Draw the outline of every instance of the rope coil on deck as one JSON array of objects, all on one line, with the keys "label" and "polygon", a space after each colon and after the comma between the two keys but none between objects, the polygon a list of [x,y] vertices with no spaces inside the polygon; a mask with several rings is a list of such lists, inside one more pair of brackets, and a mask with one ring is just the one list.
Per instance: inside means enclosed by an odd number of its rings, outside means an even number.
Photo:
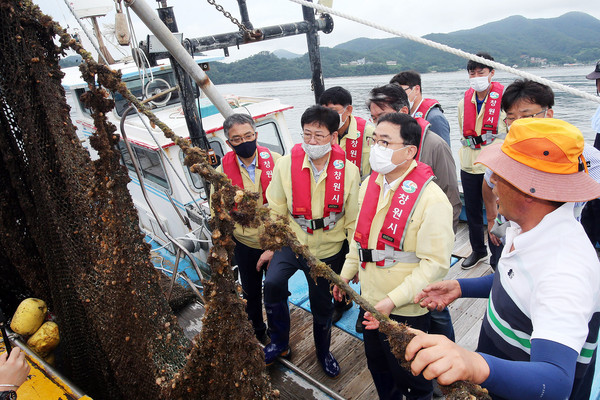
[{"label": "rope coil on deck", "polygon": [[288,0],[303,6],[312,8],[320,12],[338,16],[342,18],[362,24],[394,35],[403,38],[437,49],[460,57],[493,67],[495,69],[505,71],[523,78],[531,80],[565,92],[600,104],[600,97],[596,96],[568,86],[510,67],[498,62],[489,60],[461,50],[413,35],[402,32],[362,18],[351,15],[350,14],[304,0]]}]

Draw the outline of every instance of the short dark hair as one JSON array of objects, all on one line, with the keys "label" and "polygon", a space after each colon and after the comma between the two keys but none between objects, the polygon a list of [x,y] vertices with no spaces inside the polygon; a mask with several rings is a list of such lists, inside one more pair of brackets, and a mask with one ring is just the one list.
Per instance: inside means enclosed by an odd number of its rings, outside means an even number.
[{"label": "short dark hair", "polygon": [[403,71],[397,74],[390,80],[389,84],[406,85],[411,88],[417,85],[421,87],[422,92],[421,78],[419,73],[413,70]]},{"label": "short dark hair", "polygon": [[378,120],[378,126],[385,121],[398,126],[400,136],[406,145],[413,145],[419,148],[422,131],[420,126],[416,119],[412,118],[410,115],[402,113],[388,113],[381,116]]},{"label": "short dark hair", "polygon": [[501,106],[504,111],[508,111],[517,101],[525,100],[534,104],[538,104],[543,108],[551,109],[554,104],[554,95],[553,91],[549,86],[527,79],[518,79],[506,87],[502,97]]},{"label": "short dark hair", "polygon": [[320,126],[327,128],[329,131],[329,133],[333,133],[338,130],[340,120],[338,113],[326,107],[319,105],[314,105],[307,108],[301,117],[301,125],[304,129],[305,124],[316,123]]},{"label": "short dark hair", "polygon": [[387,105],[394,109],[397,113],[404,107],[409,107],[408,97],[405,91],[399,85],[393,84],[388,84],[383,86],[373,88],[369,93],[369,96],[366,102],[367,109],[371,107],[372,102],[381,108]]},{"label": "short dark hair", "polygon": [[[477,69],[480,69],[487,68],[491,71],[495,69],[494,68],[488,65],[480,63],[475,61],[469,60],[467,64],[467,71],[473,71]],[[494,58],[489,54],[485,52],[480,52],[476,54],[476,55],[485,59],[487,59],[494,62]]]},{"label": "short dark hair", "polygon": [[253,131],[256,131],[256,126],[255,122],[252,117],[246,114],[238,113],[234,113],[226,118],[223,123],[223,127],[224,133],[227,139],[229,139],[229,131],[234,125],[238,125],[248,124],[252,127]]},{"label": "short dark hair", "polygon": [[344,88],[340,86],[336,86],[328,89],[324,91],[321,95],[319,99],[319,104],[325,106],[328,104],[337,104],[345,107],[352,104],[352,97],[349,91]]}]

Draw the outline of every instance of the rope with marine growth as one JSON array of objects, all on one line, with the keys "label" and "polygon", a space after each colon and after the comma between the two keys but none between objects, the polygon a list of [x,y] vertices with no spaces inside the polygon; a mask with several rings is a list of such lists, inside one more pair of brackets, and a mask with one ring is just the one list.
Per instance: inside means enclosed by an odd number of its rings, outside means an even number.
[{"label": "rope with marine growth", "polygon": [[461,50],[410,34],[404,33],[392,28],[387,27],[365,19],[351,15],[350,14],[304,0],[288,0],[303,6],[312,8],[320,12],[338,16],[342,18],[368,26],[394,35],[403,38],[473,61],[490,66],[495,69],[502,70],[510,73],[551,87],[582,98],[598,103],[600,103],[600,97],[592,95],[566,85],[560,84],[544,78],[510,67],[498,62],[489,60]]}]

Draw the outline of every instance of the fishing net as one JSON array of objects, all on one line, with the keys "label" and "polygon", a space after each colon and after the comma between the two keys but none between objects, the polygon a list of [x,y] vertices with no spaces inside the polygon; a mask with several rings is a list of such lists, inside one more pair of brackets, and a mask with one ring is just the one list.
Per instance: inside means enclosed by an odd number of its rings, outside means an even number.
[{"label": "fishing net", "polygon": [[[82,98],[95,120],[96,132],[89,141],[101,157],[93,162],[80,143],[70,119],[58,61],[67,47],[74,47],[89,59],[88,55],[46,15],[28,1],[0,0],[0,158],[0,276],[18,293],[32,293],[47,300],[56,316],[61,330],[62,371],[95,399],[222,398],[258,398],[270,396],[270,386],[266,380],[262,358],[258,358],[257,369],[243,363],[249,353],[256,359],[262,353],[256,341],[231,338],[250,333],[239,294],[229,271],[223,275],[225,292],[215,282],[209,288],[220,293],[220,301],[230,305],[230,311],[213,318],[217,323],[211,335],[221,335],[222,340],[210,340],[215,343],[225,343],[228,339],[242,354],[236,359],[240,372],[233,380],[227,375],[237,370],[213,351],[201,351],[196,355],[208,359],[195,361],[194,355],[186,359],[192,345],[183,335],[160,287],[160,276],[150,262],[149,247],[144,241],[138,226],[138,218],[126,186],[129,180],[126,170],[120,165],[115,128],[106,121],[105,115],[115,105],[105,88],[96,83],[98,73],[93,63],[81,69],[90,89]],[[235,389],[208,397],[203,395],[203,388],[213,381],[206,374],[218,375]],[[219,320],[236,327],[224,332],[217,332]],[[235,382],[246,378],[244,371],[255,376],[248,385]],[[254,345],[255,351],[245,351],[242,341]],[[55,34],[60,34],[60,47],[55,40]],[[171,383],[178,376],[183,384]],[[203,348],[194,342],[194,351]],[[179,391],[175,396],[170,393],[176,387]],[[238,390],[249,386],[245,393]],[[212,349],[222,353],[222,348]]]},{"label": "fishing net", "polygon": [[15,268],[26,286],[39,297],[46,299],[55,313],[61,330],[63,370],[92,396],[99,399],[144,398],[159,398],[161,379],[168,379],[184,365],[188,343],[178,325],[158,284],[159,276],[149,261],[148,246],[143,243],[136,214],[126,188],[128,178],[114,149],[115,142],[114,129],[103,121],[103,113],[112,106],[112,101],[101,88],[94,87],[86,100],[94,111],[98,130],[92,141],[101,158],[94,162],[80,144],[69,118],[69,110],[61,84],[62,73],[57,63],[63,49],[55,45],[52,21],[29,3],[3,0],[0,4],[0,141],[1,163],[0,172],[2,212],[0,218],[2,233],[0,239],[5,255],[0,274],[5,277]]}]

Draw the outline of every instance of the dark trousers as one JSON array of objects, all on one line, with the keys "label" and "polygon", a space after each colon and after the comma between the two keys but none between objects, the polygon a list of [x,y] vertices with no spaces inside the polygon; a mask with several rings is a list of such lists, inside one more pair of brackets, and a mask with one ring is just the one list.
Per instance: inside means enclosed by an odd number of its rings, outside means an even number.
[{"label": "dark trousers", "polygon": [[[295,254],[287,245],[275,253],[266,274],[264,285],[264,289],[265,303],[276,303],[287,299],[289,295],[288,286],[288,280],[296,271],[301,270],[305,275],[308,283],[310,304],[313,317],[313,323],[324,326],[331,326],[333,307],[332,296],[330,290],[329,281],[323,278],[317,278],[316,284],[309,274],[309,266],[304,258]],[[341,270],[345,259],[345,253],[343,247],[336,255],[320,260],[330,265],[333,270]]]},{"label": "dark trousers", "polygon": [[[392,353],[386,335],[377,330],[365,330],[363,336],[368,366],[377,390],[380,400],[402,400],[403,395],[409,400],[419,400],[432,399],[433,389],[431,381],[426,380],[422,375],[415,376],[409,371],[403,368]],[[429,332],[430,318],[429,313],[423,316],[413,317],[403,317],[390,314],[390,318],[398,322],[407,324],[414,328]]]},{"label": "dark trousers", "polygon": [[581,218],[581,222],[583,226],[588,237],[594,246],[600,241],[600,199],[594,199],[586,203],[582,211]]},{"label": "dark trousers", "polygon": [[237,264],[243,291],[242,295],[246,302],[246,311],[256,334],[263,334],[266,330],[266,326],[263,319],[262,304],[262,284],[263,272],[256,271],[256,265],[263,251],[263,250],[250,247],[245,245],[234,238],[236,245],[234,252]]},{"label": "dark trousers", "polygon": [[597,149],[600,150],[600,133],[596,133],[594,144],[593,146]]},{"label": "dark trousers", "polygon": [[[346,254],[348,253],[349,249],[348,241],[346,240],[343,245],[341,251],[335,256],[342,256],[344,260],[340,263],[329,264],[331,268],[338,276],[341,272],[345,259]],[[334,299],[334,307],[340,309],[345,309],[347,304],[348,297],[344,295],[342,301],[338,301]]]},{"label": "dark trousers", "polygon": [[[469,233],[469,239],[473,251],[479,253],[487,253],[484,238],[483,205],[482,186],[484,178],[484,174],[472,174],[461,170],[461,181],[463,189],[465,208]],[[490,263],[495,266],[501,254],[502,248],[495,245],[488,240],[488,244],[490,248],[492,255]]]},{"label": "dark trousers", "polygon": [[491,254],[489,262],[493,270],[495,271],[497,267],[504,245],[502,244],[499,246],[494,245],[489,238],[489,233],[488,236],[488,244],[490,248],[491,252]]},{"label": "dark trousers", "polygon": [[434,334],[440,334],[446,336],[449,340],[455,341],[455,333],[453,327],[451,317],[447,307],[440,311],[434,310],[430,312],[431,319],[429,333]]},{"label": "dark trousers", "polygon": [[470,243],[473,251],[480,253],[488,253],[484,241],[483,206],[482,186],[483,182],[483,174],[472,174],[461,170],[461,181],[463,189],[466,214],[468,226]]}]

